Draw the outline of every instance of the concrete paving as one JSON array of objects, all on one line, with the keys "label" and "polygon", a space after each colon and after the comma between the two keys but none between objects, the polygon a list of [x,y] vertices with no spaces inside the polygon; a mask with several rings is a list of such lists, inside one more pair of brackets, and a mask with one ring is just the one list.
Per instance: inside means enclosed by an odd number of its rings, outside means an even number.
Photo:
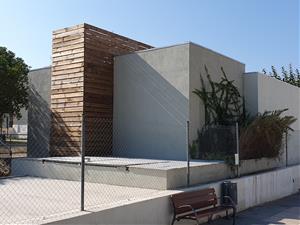
[{"label": "concrete paving", "polygon": [[[300,225],[300,194],[295,194],[279,200],[264,204],[260,206],[254,207],[239,213],[236,219],[236,225],[284,225],[282,224],[289,225]],[[219,219],[214,221],[210,224],[204,224],[207,225],[231,225],[233,220]],[[185,223],[179,223],[182,224],[196,224],[194,223],[187,222]]]},{"label": "concrete paving", "polygon": [[[4,178],[0,179],[0,224],[41,224],[45,220],[57,217],[58,216],[78,212],[80,208],[80,183],[76,181],[71,181],[51,179],[32,177],[16,177],[14,178]],[[85,183],[85,202],[86,210],[93,210],[94,207],[103,208],[118,205],[127,204],[138,199],[154,195],[159,194],[159,190],[137,188],[94,183]]]}]

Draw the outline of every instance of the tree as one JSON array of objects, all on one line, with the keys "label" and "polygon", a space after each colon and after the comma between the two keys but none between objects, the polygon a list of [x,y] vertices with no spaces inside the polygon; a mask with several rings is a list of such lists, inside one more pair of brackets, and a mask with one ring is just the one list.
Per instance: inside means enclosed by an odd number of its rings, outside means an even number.
[{"label": "tree", "polygon": [[271,66],[271,72],[267,72],[264,68],[263,70],[263,73],[277,79],[293,85],[299,87],[300,87],[300,73],[299,69],[295,69],[295,71],[293,67],[290,63],[289,68],[289,70],[286,70],[284,66],[281,67],[281,74],[278,74],[277,69],[273,66]]},{"label": "tree", "polygon": [[0,125],[2,129],[2,120],[4,115],[6,114],[17,117],[19,119],[21,116],[20,110],[23,108],[27,108],[28,104],[28,74],[30,67],[26,64],[22,58],[16,57],[14,53],[6,48],[0,46]]}]

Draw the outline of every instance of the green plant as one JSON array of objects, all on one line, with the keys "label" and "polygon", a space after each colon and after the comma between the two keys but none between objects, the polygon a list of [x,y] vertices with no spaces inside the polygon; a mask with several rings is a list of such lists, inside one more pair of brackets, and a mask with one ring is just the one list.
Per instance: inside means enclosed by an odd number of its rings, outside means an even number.
[{"label": "green plant", "polygon": [[283,110],[267,111],[262,114],[259,114],[250,125],[246,127],[241,130],[240,143],[240,155],[241,159],[253,159],[265,157],[269,158],[278,157],[280,156],[280,151],[282,144],[283,137],[285,133],[293,129],[289,126],[297,120],[292,116],[282,116],[282,113],[289,109],[285,109]]},{"label": "green plant", "polygon": [[193,159],[197,158],[198,148],[198,144],[197,144],[198,142],[197,141],[193,141],[192,144],[189,144],[189,153],[191,158]]},{"label": "green plant", "polygon": [[281,74],[278,74],[277,69],[273,66],[271,66],[271,72],[267,72],[264,68],[263,70],[263,73],[268,75],[277,79],[285,82],[295,86],[300,87],[300,73],[299,69],[294,69],[290,63],[289,68],[288,72],[283,65],[283,67],[281,67]]},{"label": "green plant", "polygon": [[207,79],[209,83],[209,88],[206,87],[204,80],[200,73],[201,89],[196,89],[192,92],[195,94],[201,99],[204,105],[205,113],[205,125],[231,125],[236,122],[243,123],[245,120],[246,114],[243,99],[233,81],[228,79],[225,72],[221,66],[222,77],[221,75],[221,81],[219,82],[212,81],[211,77],[206,66],[205,65],[205,70]]},{"label": "green plant", "polygon": [[211,160],[223,160],[232,168],[234,165],[234,158],[233,156],[236,150],[235,133],[235,123],[237,122],[241,125],[245,124],[247,120],[247,116],[244,104],[244,100],[238,89],[234,84],[234,80],[229,80],[223,68],[221,67],[221,78],[219,82],[213,81],[207,67],[205,66],[206,77],[208,82],[208,87],[204,81],[202,74],[200,74],[201,88],[193,91],[200,99],[203,102],[205,111],[205,125],[198,133],[196,144],[193,141],[192,155],[202,159]]}]

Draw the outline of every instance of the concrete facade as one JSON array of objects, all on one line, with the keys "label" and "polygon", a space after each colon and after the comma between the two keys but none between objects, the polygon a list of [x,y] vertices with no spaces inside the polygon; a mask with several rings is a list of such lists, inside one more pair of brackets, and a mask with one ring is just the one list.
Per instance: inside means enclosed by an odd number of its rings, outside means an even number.
[{"label": "concrete facade", "polygon": [[300,88],[291,85],[260,73],[246,73],[244,76],[244,83],[245,89],[244,94],[247,111],[254,115],[258,113],[262,113],[266,111],[278,110],[288,108],[288,110],[282,115],[290,115],[296,117],[297,121],[290,126],[294,131],[289,133],[287,141],[287,156],[286,155],[286,146],[283,146],[282,152],[283,152],[282,158],[284,161],[286,156],[287,158],[287,163],[290,165],[300,163]]},{"label": "concrete facade", "polygon": [[116,57],[114,65],[114,110],[113,123],[114,127],[113,150],[118,156],[129,157],[155,158],[166,159],[184,159],[186,155],[186,121],[188,120],[189,76],[189,44],[138,52],[132,54]]},{"label": "concrete facade", "polygon": [[234,84],[238,89],[240,93],[243,93],[243,74],[245,71],[245,66],[243,63],[201,46],[190,42],[190,46],[189,75],[190,79],[189,88],[189,110],[190,132],[190,143],[197,138],[197,131],[203,127],[205,120],[204,106],[201,100],[192,92],[196,89],[201,88],[200,75],[201,74],[203,78],[207,88],[209,88],[208,81],[206,77],[205,66],[206,66],[210,74],[213,81],[220,81],[222,74],[221,68],[222,66],[229,80],[234,80]]},{"label": "concrete facade", "polygon": [[218,81],[222,75],[221,68],[222,66],[230,80],[235,80],[235,84],[242,94],[243,90],[243,85],[242,76],[245,71],[245,65],[239,62],[200,46],[193,43],[187,43],[185,44],[142,51],[127,55],[120,56],[115,58],[114,73],[114,135],[113,148],[116,152],[120,152],[120,156],[185,160],[187,147],[187,121],[190,121],[190,143],[197,138],[197,130],[201,129],[204,123],[204,107],[198,97],[192,92],[197,88],[201,88],[200,77],[200,72],[206,81],[205,65],[207,67],[212,76],[212,80]]},{"label": "concrete facade", "polygon": [[28,146],[27,151],[29,157],[47,157],[49,152],[49,146],[50,124],[51,116],[50,103],[51,81],[51,68],[49,67],[33,70],[29,74],[29,96],[28,119]]}]

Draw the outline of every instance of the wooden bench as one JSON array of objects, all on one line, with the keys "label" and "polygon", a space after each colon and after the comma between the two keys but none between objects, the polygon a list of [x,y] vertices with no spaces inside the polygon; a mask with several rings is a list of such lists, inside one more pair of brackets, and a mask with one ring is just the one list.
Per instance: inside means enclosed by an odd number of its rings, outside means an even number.
[{"label": "wooden bench", "polygon": [[174,214],[171,225],[173,225],[176,219],[178,221],[184,219],[196,220],[197,224],[199,225],[199,219],[207,217],[209,223],[213,220],[213,215],[222,212],[226,212],[226,216],[228,219],[228,211],[232,210],[233,225],[235,225],[236,205],[229,196],[225,196],[224,198],[228,199],[230,203],[225,205],[219,204],[218,206],[218,199],[215,192],[214,188],[207,189],[189,192],[185,192],[172,195],[171,198],[174,209]]}]

